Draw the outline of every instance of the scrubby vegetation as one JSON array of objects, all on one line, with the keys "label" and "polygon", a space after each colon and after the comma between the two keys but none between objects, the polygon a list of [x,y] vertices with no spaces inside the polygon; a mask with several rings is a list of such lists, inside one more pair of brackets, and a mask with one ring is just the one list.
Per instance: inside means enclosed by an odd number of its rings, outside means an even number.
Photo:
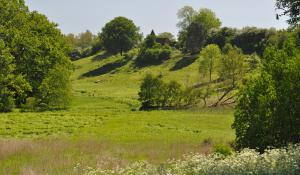
[{"label": "scrubby vegetation", "polygon": [[163,44],[157,42],[158,40],[157,36],[155,34],[153,30],[145,39],[141,46],[140,51],[137,57],[136,64],[138,67],[142,67],[152,65],[156,65],[160,64],[164,61],[170,58],[170,57],[172,50],[170,46],[166,44],[165,45],[161,45]]},{"label": "scrubby vegetation", "polygon": [[246,149],[231,156],[226,156],[219,154],[213,154],[208,156],[200,155],[187,155],[181,160],[172,160],[162,165],[158,166],[143,162],[139,162],[135,163],[130,166],[116,170],[99,170],[88,167],[83,167],[79,164],[74,167],[74,171],[82,172],[85,175],[127,175],[136,174],[159,175],[187,175],[191,174],[212,175],[219,175],[223,174],[238,175],[252,174],[257,175],[271,175],[288,174],[295,175],[300,172],[300,146],[291,146],[285,149],[280,149],[266,150],[264,154],[261,154],[253,150]]},{"label": "scrubby vegetation", "polygon": [[139,94],[139,100],[141,103],[141,110],[154,109],[174,109],[178,108],[189,107],[197,104],[197,101],[201,95],[199,90],[194,90],[190,88],[183,88],[178,82],[174,81],[167,83],[162,80],[162,76],[154,76],[150,74],[147,74],[142,83],[141,88]]}]

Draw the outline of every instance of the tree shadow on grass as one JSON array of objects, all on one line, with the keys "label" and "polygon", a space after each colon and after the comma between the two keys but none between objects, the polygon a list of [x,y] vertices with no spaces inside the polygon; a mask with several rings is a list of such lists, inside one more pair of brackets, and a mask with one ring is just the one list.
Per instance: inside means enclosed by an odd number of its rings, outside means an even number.
[{"label": "tree shadow on grass", "polygon": [[92,60],[93,61],[99,61],[103,60],[112,56],[112,54],[108,52],[103,52],[105,53],[102,53],[93,57]]},{"label": "tree shadow on grass", "polygon": [[183,68],[190,66],[192,64],[197,60],[198,56],[197,53],[196,55],[186,56],[184,57],[173,66],[170,70],[171,71],[176,71]]},{"label": "tree shadow on grass", "polygon": [[114,61],[116,62],[109,63],[99,68],[88,72],[81,75],[81,77],[90,77],[99,76],[109,73],[113,72],[113,71],[126,65],[129,61],[129,59],[125,60],[127,59],[121,59],[123,60]]}]

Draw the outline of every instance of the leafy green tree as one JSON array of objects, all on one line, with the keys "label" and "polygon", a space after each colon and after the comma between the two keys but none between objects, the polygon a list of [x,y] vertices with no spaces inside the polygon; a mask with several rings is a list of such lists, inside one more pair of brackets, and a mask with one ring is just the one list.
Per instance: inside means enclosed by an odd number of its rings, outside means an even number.
[{"label": "leafy green tree", "polygon": [[199,10],[198,14],[193,17],[193,22],[200,23],[204,26],[207,31],[211,30],[212,29],[216,29],[220,28],[221,24],[222,24],[220,20],[212,10],[205,8]]},{"label": "leafy green tree", "polygon": [[167,45],[162,45],[156,42],[157,37],[156,36],[153,30],[152,30],[151,34],[148,35],[141,46],[138,56],[136,60],[136,65],[142,67],[140,66],[155,65],[160,64],[165,60],[169,59],[171,54],[171,48]]},{"label": "leafy green tree", "polygon": [[298,25],[300,20],[300,10],[299,12],[300,1],[298,0],[277,0],[276,5],[278,9],[283,10],[283,13],[278,15],[277,18],[282,15],[286,15],[290,17],[290,19],[288,21],[289,24],[294,25]]},{"label": "leafy green tree", "polygon": [[184,6],[184,7],[180,9],[177,13],[177,16],[179,20],[180,18],[180,22],[177,24],[177,28],[178,27],[182,30],[188,29],[187,28],[193,21],[194,17],[197,13],[198,12],[194,10],[193,7],[189,6]]},{"label": "leafy green tree", "polygon": [[178,34],[177,49],[180,49],[182,52],[187,53],[188,51],[186,47],[187,43],[187,30],[180,30]]},{"label": "leafy green tree", "polygon": [[94,39],[95,38],[97,37],[95,36],[88,30],[87,30],[84,32],[79,34],[78,37],[78,41],[77,46],[81,48],[82,49],[87,48],[91,46]]},{"label": "leafy green tree", "polygon": [[147,74],[142,83],[141,88],[139,94],[139,101],[140,101],[142,105],[141,109],[148,109],[158,107],[160,107],[160,103],[163,98],[162,93],[163,95],[164,84],[160,77],[154,77],[153,75],[149,74]]},{"label": "leafy green tree", "polygon": [[[192,13],[191,8],[190,10],[183,8],[179,12],[181,14],[183,9],[184,9],[188,12],[182,14],[184,14],[185,14],[182,21],[179,23],[181,27],[178,38],[179,44],[182,47],[183,51],[188,51],[192,53],[196,53],[200,51],[203,46],[205,45],[209,32],[214,29],[218,29],[221,25],[221,24],[220,20],[216,17],[215,13],[209,9],[201,9],[197,12]],[[179,18],[181,17],[180,15]]]},{"label": "leafy green tree", "polygon": [[223,28],[215,30],[212,30],[209,34],[207,41],[207,44],[215,44],[222,48],[227,44],[229,43],[233,43],[232,41],[234,40],[238,32],[236,29],[225,27],[223,27]]},{"label": "leafy green tree", "polygon": [[26,97],[25,92],[31,90],[31,88],[21,75],[15,75],[14,72],[16,67],[13,63],[14,58],[13,57],[10,53],[8,48],[5,47],[4,43],[0,38],[0,112],[9,112],[14,108],[15,104],[15,97],[17,94],[20,98],[24,98]]},{"label": "leafy green tree", "polygon": [[164,32],[157,35],[159,36],[156,37],[161,38],[167,38],[169,41],[174,42],[176,40],[174,35],[172,33],[168,32]]},{"label": "leafy green tree", "polygon": [[104,46],[109,52],[114,53],[121,53],[126,52],[133,48],[138,42],[140,39],[139,28],[135,26],[135,24],[130,20],[124,17],[117,17],[105,25],[106,26],[102,29],[101,38],[103,41]]},{"label": "leafy green tree", "polygon": [[226,45],[223,50],[224,53],[220,60],[218,75],[223,81],[223,93],[216,103],[211,106],[218,106],[220,103],[225,104],[232,99],[234,103],[235,102],[234,98],[236,94],[235,95],[235,90],[237,89],[239,84],[243,79],[245,76],[248,69],[248,65],[246,60],[246,56],[243,54],[242,50],[236,47],[229,44],[226,44]]},{"label": "leafy green tree", "polygon": [[155,47],[154,46],[156,43],[156,36],[154,31],[152,30],[150,34],[146,37],[144,43],[144,47],[149,48]]},{"label": "leafy green tree", "polygon": [[295,34],[294,36],[285,41],[283,48],[279,48],[276,46],[269,46],[265,51],[262,70],[260,74],[250,79],[240,91],[238,103],[235,114],[235,119],[233,127],[236,131],[236,141],[238,148],[257,148],[261,151],[270,146],[278,148],[286,146],[291,143],[300,143],[300,97],[300,55],[299,46],[297,42]]},{"label": "leafy green tree", "polygon": [[88,30],[85,32],[81,33],[77,35],[72,34],[72,33],[65,36],[67,43],[71,46],[72,50],[70,54],[69,54],[72,60],[75,60],[93,55],[103,48],[103,44],[101,39],[100,36],[97,36],[93,34]]},{"label": "leafy green tree", "polygon": [[200,50],[205,44],[207,33],[207,31],[204,25],[200,23],[197,23],[193,22],[187,29],[186,35],[185,47],[190,53],[194,54],[200,51]]},{"label": "leafy green tree", "polygon": [[0,1],[0,39],[2,39],[11,54],[15,68],[13,74],[17,77],[22,74],[24,78],[22,83],[18,84],[29,84],[31,91],[26,91],[26,95],[18,88],[12,90],[15,92],[14,99],[18,107],[23,103],[25,103],[24,97],[36,97],[39,93],[39,88],[42,83],[51,69],[53,69],[55,65],[60,65],[67,71],[71,69],[71,62],[68,56],[70,49],[67,44],[65,38],[57,27],[57,24],[49,22],[46,16],[42,15],[35,11],[30,13],[23,0],[13,0],[9,1]]},{"label": "leafy green tree", "polygon": [[199,70],[202,75],[202,77],[208,77],[208,81],[211,82],[213,79],[213,73],[216,72],[218,64],[219,64],[222,54],[220,48],[216,45],[212,44],[207,46],[200,52],[201,61]]},{"label": "leafy green tree", "polygon": [[61,109],[65,109],[68,107],[71,100],[71,83],[69,78],[71,73],[71,72],[64,69],[65,68],[59,65],[55,65],[53,69],[50,70],[46,77],[43,81],[39,89],[40,92],[38,96],[40,100],[40,101],[39,105],[44,104],[46,104],[48,109],[54,110]]},{"label": "leafy green tree", "polygon": [[213,74],[217,72],[219,63],[222,55],[220,48],[216,45],[214,45],[213,44],[205,47],[200,53],[201,60],[199,69],[202,79],[203,79],[207,82],[204,82],[207,84],[205,88],[203,88],[205,92],[203,94],[202,98],[206,107],[207,101],[207,100],[213,92],[213,81]]}]

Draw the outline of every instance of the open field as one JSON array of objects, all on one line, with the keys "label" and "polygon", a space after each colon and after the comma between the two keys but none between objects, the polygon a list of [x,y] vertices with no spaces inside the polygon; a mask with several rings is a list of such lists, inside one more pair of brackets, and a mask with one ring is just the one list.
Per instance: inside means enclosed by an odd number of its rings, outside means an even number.
[{"label": "open field", "polygon": [[68,111],[33,113],[21,113],[17,111],[5,114],[0,114],[0,174],[47,174],[76,174],[72,168],[78,163],[98,167],[111,167],[122,166],[137,160],[147,160],[153,163],[160,163],[166,159],[179,157],[183,154],[191,152],[206,153],[210,152],[212,143],[229,143],[234,140],[234,133],[230,126],[233,121],[233,114],[232,109],[217,109],[213,111],[202,109],[155,111],[139,111],[137,96],[141,79],[147,73],[163,74],[166,80],[176,80],[187,86],[197,82],[198,62],[197,58],[183,58],[179,53],[175,52],[170,60],[161,65],[142,68],[135,68],[132,59],[122,63],[122,56],[108,56],[104,53],[74,62],[75,70],[72,78],[74,95],[72,105]]}]

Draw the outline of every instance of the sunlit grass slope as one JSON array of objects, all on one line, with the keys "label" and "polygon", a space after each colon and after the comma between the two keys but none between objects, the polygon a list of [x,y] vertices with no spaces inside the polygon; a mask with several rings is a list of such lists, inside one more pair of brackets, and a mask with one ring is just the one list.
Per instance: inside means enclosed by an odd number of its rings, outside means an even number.
[{"label": "sunlit grass slope", "polygon": [[175,51],[170,59],[160,65],[141,68],[134,65],[134,58],[126,60],[123,56],[118,55],[114,56],[101,52],[94,56],[74,61],[75,70],[72,76],[73,88],[73,101],[69,110],[53,112],[33,113],[24,113],[16,112],[4,114],[0,114],[0,136],[1,140],[0,147],[0,174],[20,174],[24,171],[32,171],[38,174],[43,174],[50,172],[49,174],[72,174],[72,168],[78,162],[96,166],[105,159],[115,165],[104,165],[111,166],[137,160],[146,160],[157,162],[173,157],[177,157],[186,152],[203,152],[203,140],[228,143],[234,139],[234,133],[231,127],[233,113],[231,109],[214,110],[194,109],[187,110],[149,111],[139,111],[138,95],[140,83],[146,73],[162,74],[166,81],[177,80],[185,86],[189,86],[198,81],[198,57],[183,57],[179,52]]}]

